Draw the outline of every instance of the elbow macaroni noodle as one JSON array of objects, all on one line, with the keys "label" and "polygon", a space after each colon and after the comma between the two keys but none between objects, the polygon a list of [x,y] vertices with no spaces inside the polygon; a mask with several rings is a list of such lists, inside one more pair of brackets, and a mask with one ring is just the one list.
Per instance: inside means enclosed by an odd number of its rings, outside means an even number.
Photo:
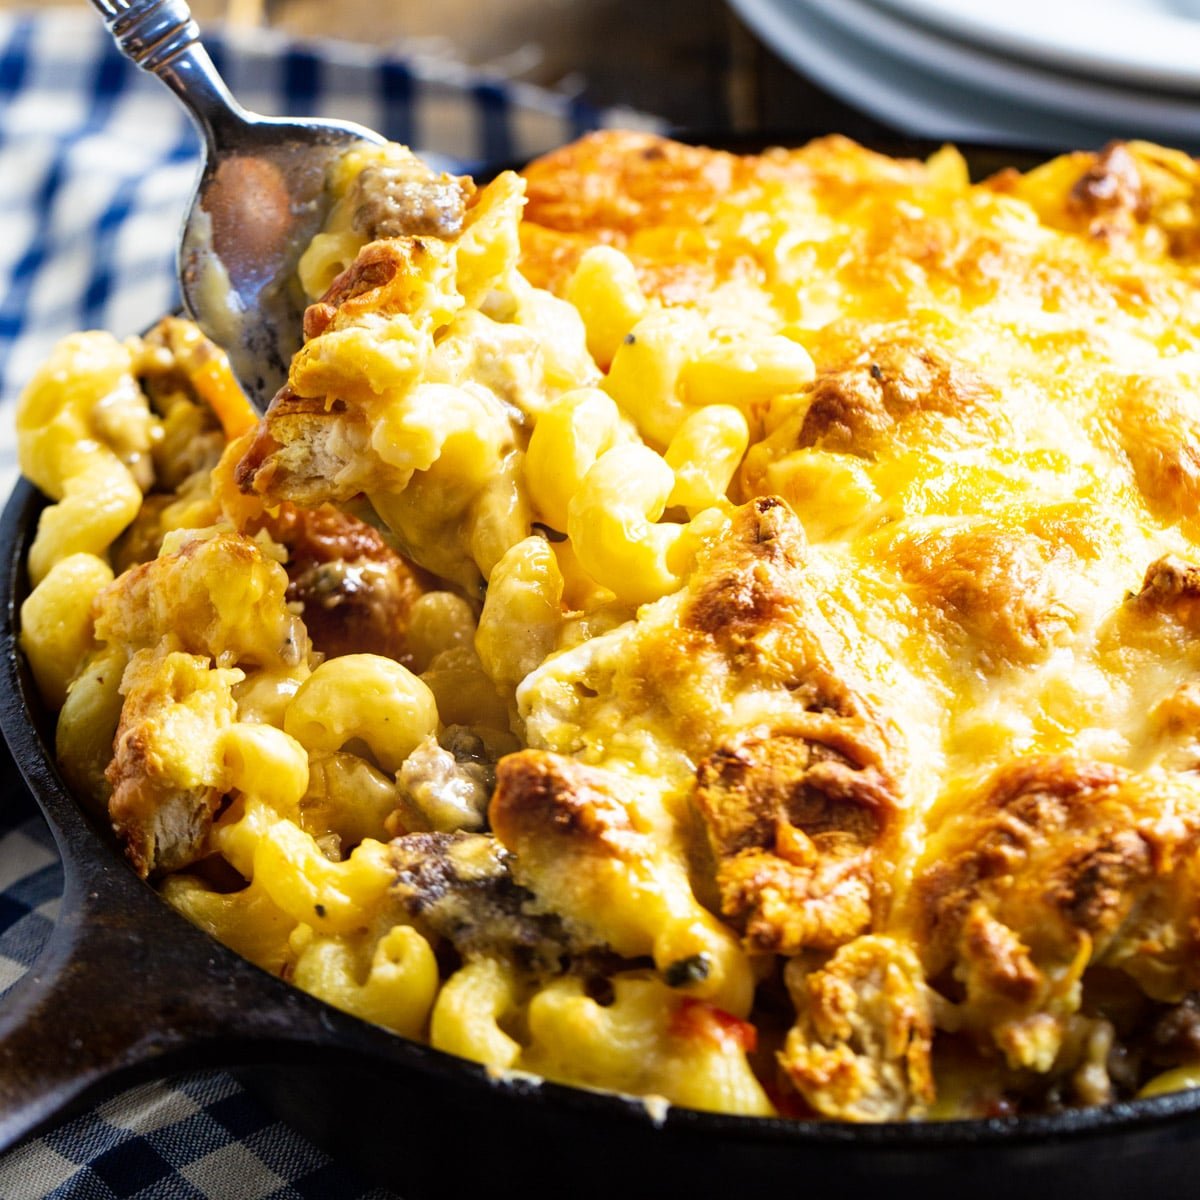
[{"label": "elbow macaroni noodle", "polygon": [[302,683],[285,711],[284,730],[312,754],[327,754],[342,748],[350,738],[362,738],[383,770],[394,772],[418,743],[436,729],[438,717],[434,698],[427,685],[402,665],[376,655],[358,653],[325,661]]},{"label": "elbow macaroni noodle", "polygon": [[133,519],[143,500],[137,476],[144,475],[154,430],[149,409],[133,376],[132,356],[126,348],[104,333],[77,334],[61,343],[24,392],[17,419],[19,453],[23,471],[56,503],[44,510],[30,554],[29,567],[32,580],[38,584],[57,561],[73,554],[85,553],[103,558],[114,540]]}]

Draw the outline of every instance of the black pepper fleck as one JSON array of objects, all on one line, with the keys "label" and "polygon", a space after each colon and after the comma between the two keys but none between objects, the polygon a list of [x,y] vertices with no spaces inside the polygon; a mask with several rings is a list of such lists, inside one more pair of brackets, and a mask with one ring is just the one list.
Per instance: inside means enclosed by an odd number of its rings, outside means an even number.
[{"label": "black pepper fleck", "polygon": [[702,953],[670,963],[664,972],[664,979],[668,986],[676,988],[703,981],[708,978],[711,971],[711,962],[707,954]]}]

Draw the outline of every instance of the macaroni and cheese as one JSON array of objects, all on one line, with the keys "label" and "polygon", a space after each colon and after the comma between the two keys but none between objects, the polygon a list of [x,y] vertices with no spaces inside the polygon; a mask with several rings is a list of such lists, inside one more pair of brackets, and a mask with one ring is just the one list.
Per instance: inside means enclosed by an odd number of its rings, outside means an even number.
[{"label": "macaroni and cheese", "polygon": [[1098,1103],[1200,1082],[1200,165],[1182,154],[1134,142],[973,183],[952,147],[921,161],[889,159],[839,137],[745,158],[637,134],[599,133],[484,185],[431,171],[399,145],[353,150],[336,168],[330,222],[304,254],[305,342],[264,418],[249,411],[219,350],[176,317],[124,343],[97,331],[65,340],[23,394],[18,418],[22,469],[49,497],[30,556],[21,642],[57,721],[60,770],[172,905],[242,954],[342,1010],[488,1066],[729,1113],[870,1121],[983,1116]]}]

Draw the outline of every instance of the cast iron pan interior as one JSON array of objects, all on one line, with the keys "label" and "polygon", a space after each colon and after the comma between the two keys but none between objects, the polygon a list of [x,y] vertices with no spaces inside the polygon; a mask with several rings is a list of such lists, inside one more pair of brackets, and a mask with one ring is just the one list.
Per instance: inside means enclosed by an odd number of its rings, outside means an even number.
[{"label": "cast iron pan interior", "polygon": [[[1040,1117],[862,1127],[741,1118],[672,1108],[657,1117],[639,1101],[521,1078],[498,1079],[482,1068],[404,1040],[333,1009],[249,964],[177,915],[128,869],[118,849],[67,792],[53,762],[53,716],[42,707],[17,644],[19,605],[29,590],[23,562],[44,500],[22,480],[0,518],[0,725],[25,782],[45,814],[64,860],[65,888],[60,919],[42,956],[0,1009],[0,1150],[44,1129],[75,1109],[134,1081],[199,1067],[229,1066],[282,1116],[327,1149],[412,1200],[484,1189],[500,1196],[748,1195],[763,1189],[836,1189],[839,1196],[878,1195],[881,1188],[919,1188],[924,1197],[1126,1197],[1132,1189],[1170,1196],[1191,1193],[1200,1146],[1200,1090]],[[976,177],[1012,164],[1024,168],[1046,155],[980,148],[967,151]],[[879,147],[888,152],[927,154],[928,143],[897,142]],[[782,139],[759,135],[729,148],[751,150]]]}]

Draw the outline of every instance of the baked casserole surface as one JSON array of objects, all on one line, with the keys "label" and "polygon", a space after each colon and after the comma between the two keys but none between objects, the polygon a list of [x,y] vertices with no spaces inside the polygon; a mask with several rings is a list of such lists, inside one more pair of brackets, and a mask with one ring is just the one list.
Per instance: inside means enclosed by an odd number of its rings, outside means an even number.
[{"label": "baked casserole surface", "polygon": [[95,331],[66,339],[20,398],[21,468],[49,497],[31,553],[21,642],[57,723],[62,774],[176,908],[267,970],[362,1018],[487,1065],[714,1111],[869,1122],[1046,1111],[1200,1084],[1200,167],[1188,156],[1144,143],[1117,144],[973,183],[957,150],[897,161],[837,137],[745,158],[636,133],[601,132],[485,184],[432,171],[399,145],[351,152],[337,168],[331,219],[304,255],[305,341],[265,418],[250,412],[217,348],[177,317],[125,342]]}]

